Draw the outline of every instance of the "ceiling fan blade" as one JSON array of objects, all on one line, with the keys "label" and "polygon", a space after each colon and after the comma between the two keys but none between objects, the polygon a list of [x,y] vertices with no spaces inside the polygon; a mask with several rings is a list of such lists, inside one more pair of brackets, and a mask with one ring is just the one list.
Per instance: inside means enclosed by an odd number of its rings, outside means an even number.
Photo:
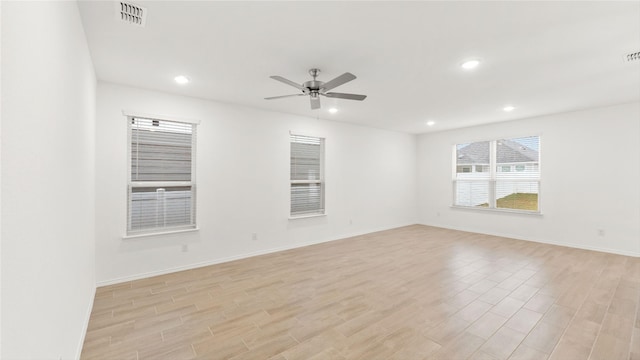
[{"label": "ceiling fan blade", "polygon": [[316,110],[314,109],[318,109],[321,107],[320,104],[320,97],[318,96],[312,96],[310,97],[311,109]]},{"label": "ceiling fan blade", "polygon": [[352,100],[356,100],[361,101],[363,100],[368,96],[364,95],[343,93],[341,93],[329,92],[331,93],[322,94],[324,95],[324,96],[332,98],[336,98]]},{"label": "ceiling fan blade", "polygon": [[282,98],[293,97],[304,96],[307,94],[303,94],[303,93],[301,94],[283,95],[281,96],[267,97],[264,99],[269,100]]},{"label": "ceiling fan blade", "polygon": [[298,84],[290,80],[284,78],[280,76],[270,76],[270,78],[281,82],[297,88],[304,91],[306,89],[299,84]]},{"label": "ceiling fan blade", "polygon": [[348,72],[347,72],[322,85],[322,90],[323,88],[325,92],[326,91],[330,90],[352,80],[356,79],[356,76]]}]

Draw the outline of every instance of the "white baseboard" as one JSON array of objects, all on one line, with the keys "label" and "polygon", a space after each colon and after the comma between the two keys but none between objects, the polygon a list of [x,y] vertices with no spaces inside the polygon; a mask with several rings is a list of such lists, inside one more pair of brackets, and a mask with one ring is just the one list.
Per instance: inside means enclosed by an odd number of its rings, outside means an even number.
[{"label": "white baseboard", "polygon": [[75,359],[80,360],[83,347],[86,336],[91,315],[96,293],[96,289],[95,286],[91,292],[91,295],[89,303],[86,311],[84,324],[82,329],[79,343],[77,347],[76,356],[75,354]]},{"label": "white baseboard", "polygon": [[378,228],[362,231],[344,234],[330,239],[293,244],[280,247],[273,248],[247,253],[190,264],[164,269],[131,275],[107,280],[99,281],[96,284],[97,287],[106,286],[131,281],[182,271],[223,263],[276,252],[294,249],[317,244],[344,239],[356,236],[413,225],[416,223],[408,223],[402,225]]},{"label": "white baseboard", "polygon": [[421,225],[436,227],[467,232],[472,232],[482,234],[502,237],[525,241],[541,243],[566,247],[602,252],[633,257],[640,257],[640,254],[635,252],[615,249],[590,246],[581,244],[563,242],[549,241],[551,240],[528,237],[506,233],[496,232],[479,231],[472,229],[461,227],[439,224],[421,223]]}]

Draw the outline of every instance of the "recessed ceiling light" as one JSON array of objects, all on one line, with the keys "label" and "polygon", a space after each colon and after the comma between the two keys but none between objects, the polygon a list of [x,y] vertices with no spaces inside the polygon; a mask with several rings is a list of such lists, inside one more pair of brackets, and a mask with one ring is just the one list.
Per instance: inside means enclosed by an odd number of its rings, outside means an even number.
[{"label": "recessed ceiling light", "polygon": [[503,109],[503,111],[508,112],[510,112],[514,110],[515,108],[514,106],[508,105],[509,106],[505,106]]},{"label": "recessed ceiling light", "polygon": [[473,59],[463,62],[461,65],[462,68],[466,70],[470,70],[476,68],[480,63],[480,61],[476,59]]},{"label": "recessed ceiling light", "polygon": [[338,109],[336,108],[332,108],[334,107],[330,108],[329,107],[328,111],[333,114],[334,114],[338,112]]},{"label": "recessed ceiling light", "polygon": [[428,126],[433,126],[435,125],[435,121],[427,121],[426,124]]},{"label": "recessed ceiling light", "polygon": [[173,79],[179,84],[186,84],[190,82],[190,79],[188,77],[181,75],[177,76]]}]

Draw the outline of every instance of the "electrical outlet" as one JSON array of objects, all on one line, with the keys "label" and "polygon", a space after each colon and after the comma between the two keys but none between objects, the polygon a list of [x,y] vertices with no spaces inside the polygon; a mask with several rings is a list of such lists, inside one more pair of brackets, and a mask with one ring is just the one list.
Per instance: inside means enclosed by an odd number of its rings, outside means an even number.
[{"label": "electrical outlet", "polygon": [[182,251],[183,252],[187,252],[188,250],[188,246],[187,244],[183,244],[181,249]]},{"label": "electrical outlet", "polygon": [[349,219],[349,225],[353,225],[353,220],[351,219]]},{"label": "electrical outlet", "polygon": [[597,232],[598,236],[602,236],[601,237],[605,236],[605,230],[603,229],[597,229]]},{"label": "electrical outlet", "polygon": [[258,237],[257,233],[252,233],[252,240],[256,241],[257,239],[258,241]]}]

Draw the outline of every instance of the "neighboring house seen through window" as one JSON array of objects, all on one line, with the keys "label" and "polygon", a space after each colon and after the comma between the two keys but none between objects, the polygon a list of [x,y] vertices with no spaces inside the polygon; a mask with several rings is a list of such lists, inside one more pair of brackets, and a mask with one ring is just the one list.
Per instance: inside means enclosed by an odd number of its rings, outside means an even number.
[{"label": "neighboring house seen through window", "polygon": [[290,217],[298,217],[318,215],[323,215],[325,211],[324,168],[324,138],[290,134],[290,194],[291,198],[290,207]]},{"label": "neighboring house seen through window", "polygon": [[[539,170],[540,158],[540,140],[539,136],[526,137],[460,144],[455,145],[455,162],[454,167],[456,171],[454,178],[454,205],[459,206],[515,210],[531,212],[540,212],[539,202],[540,174]],[[472,173],[464,170],[473,169]]]},{"label": "neighboring house seen through window", "polygon": [[130,160],[128,190],[128,208],[127,235],[162,232],[195,228],[195,160],[196,124],[134,117],[129,117],[129,146]]}]

